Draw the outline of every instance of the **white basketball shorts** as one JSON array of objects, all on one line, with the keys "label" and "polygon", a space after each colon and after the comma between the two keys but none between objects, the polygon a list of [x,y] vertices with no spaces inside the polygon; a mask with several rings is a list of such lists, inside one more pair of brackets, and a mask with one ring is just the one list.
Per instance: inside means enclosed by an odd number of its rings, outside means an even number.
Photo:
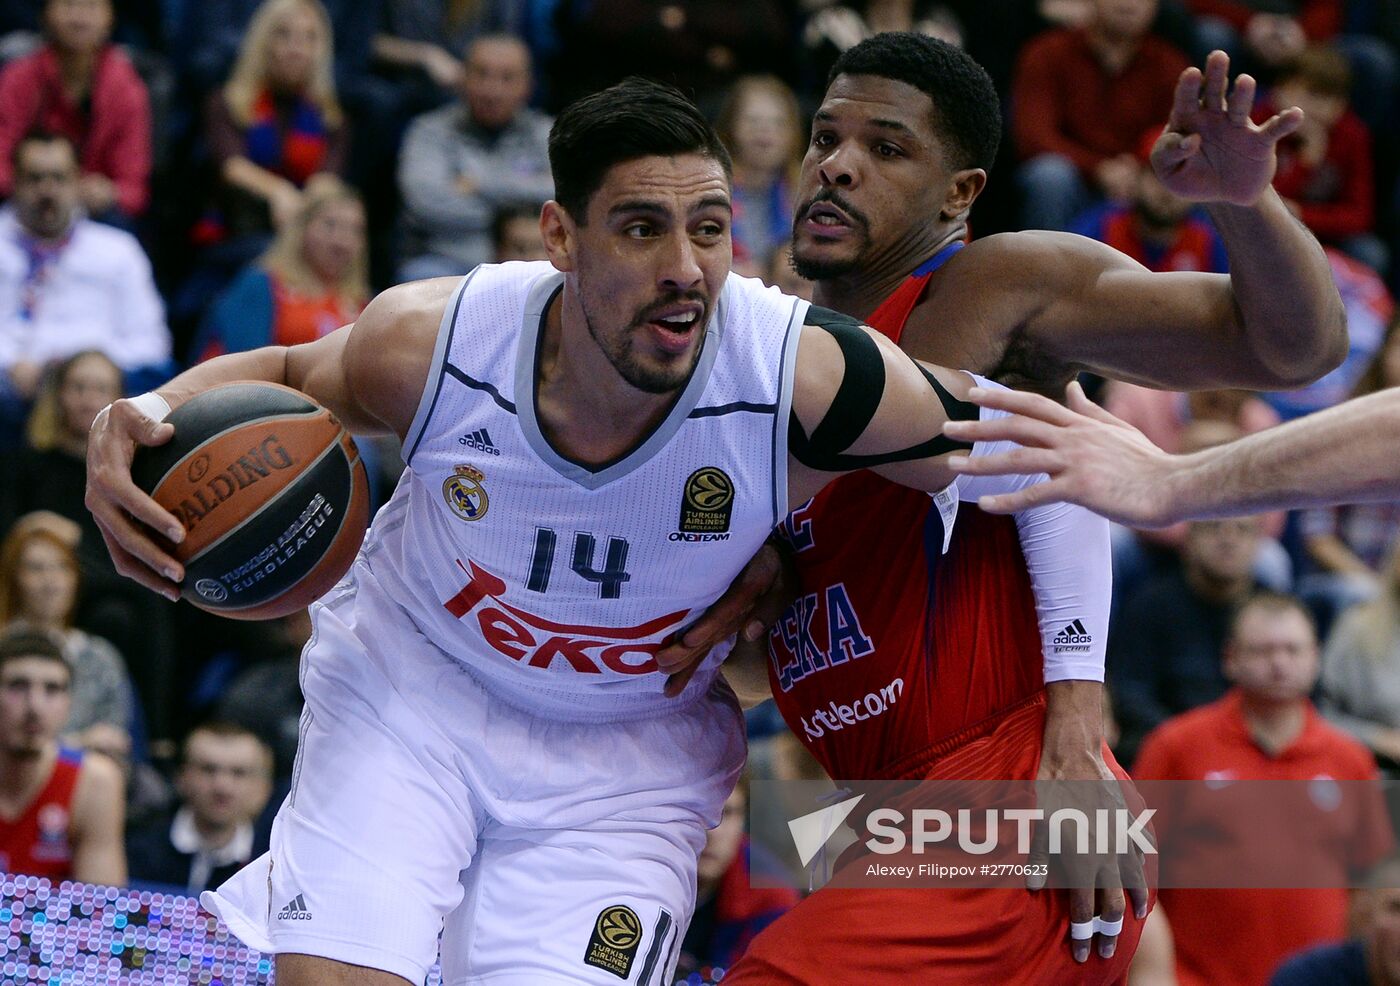
[{"label": "white basketball shorts", "polygon": [[487,694],[461,665],[436,649],[358,564],[355,575],[313,609],[315,632],[301,659],[306,710],[291,792],[276,818],[269,851],[201,900],[245,943],[265,952],[308,954],[379,969],[421,984],[441,948],[445,985],[666,984],[694,907],[697,857],[744,762],[742,713],[722,681],[707,694],[654,718],[597,724],[540,720]]}]

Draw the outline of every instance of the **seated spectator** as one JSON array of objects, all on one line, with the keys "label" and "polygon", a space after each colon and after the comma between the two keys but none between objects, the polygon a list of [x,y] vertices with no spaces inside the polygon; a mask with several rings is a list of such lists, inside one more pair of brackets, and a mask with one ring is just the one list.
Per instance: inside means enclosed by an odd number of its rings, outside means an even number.
[{"label": "seated spectator", "polygon": [[716,122],[716,129],[732,156],[733,170],[731,193],[733,208],[732,233],[735,270],[748,276],[760,275],[774,247],[791,236],[795,183],[806,141],[800,109],[795,94],[782,82],[773,76],[750,76],[739,79],[730,90]]},{"label": "seated spectator", "polygon": [[[1400,501],[1378,502],[1319,508],[1302,512],[1299,527],[1305,550],[1315,569],[1307,578],[1307,592],[1337,611],[1375,596],[1392,545],[1400,535]],[[1362,396],[1400,385],[1400,321],[1396,321],[1387,332],[1385,341],[1352,396]]]},{"label": "seated spectator", "polygon": [[1400,986],[1400,861],[1392,858],[1376,868],[1368,880],[1366,887],[1355,894],[1353,937],[1344,943],[1319,945],[1296,955],[1281,966],[1269,981],[1269,986]]},{"label": "seated spectator", "polygon": [[176,785],[180,800],[178,811],[141,828],[128,830],[127,850],[132,880],[177,887],[191,896],[219,885],[268,848],[268,832],[256,830],[255,823],[266,805],[272,789],[272,753],[260,739],[241,727],[216,721],[197,726],[185,740]]},{"label": "seated spectator", "polygon": [[540,229],[540,210],[532,205],[506,208],[498,211],[493,224],[494,262],[548,260]]},{"label": "seated spectator", "polygon": [[1123,734],[1118,753],[1130,763],[1144,736],[1169,718],[1219,699],[1229,687],[1219,661],[1235,609],[1258,589],[1252,570],[1260,542],[1260,520],[1253,517],[1191,522],[1181,552],[1181,564],[1146,583],[1126,601],[1109,634],[1108,663],[1114,705]]},{"label": "seated spectator", "polygon": [[0,424],[0,446],[16,444],[18,420],[34,397],[46,365],[87,349],[100,350],[126,372],[146,371],[152,385],[164,380],[171,354],[171,340],[149,261],[134,236],[83,217],[80,207],[80,181],[76,149],[66,136],[31,133],[13,148],[14,197],[0,213],[0,403],[8,420]]},{"label": "seated spectator", "polygon": [[1321,241],[1337,247],[1384,275],[1389,264],[1384,246],[1374,234],[1375,214],[1374,166],[1371,136],[1366,126],[1347,106],[1351,77],[1345,57],[1332,48],[1312,46],[1282,70],[1271,101],[1261,103],[1254,116],[1259,123],[1273,114],[1273,107],[1299,106],[1306,114],[1300,129],[1277,144],[1278,166],[1272,183],[1287,206]]},{"label": "seated spectator", "polygon": [[1373,392],[1378,386],[1373,382],[1364,384],[1363,377],[1377,374],[1378,368],[1375,358],[1397,327],[1391,324],[1395,308],[1393,300],[1384,283],[1374,270],[1331,248],[1324,248],[1334,283],[1338,289],[1346,316],[1349,345],[1348,352],[1342,364],[1315,382],[1299,389],[1260,395],[1287,421],[1331,407],[1356,394]]},{"label": "seated spectator", "polygon": [[69,715],[71,671],[58,644],[42,633],[14,632],[0,636],[0,872],[30,874],[55,881],[72,880],[116,886],[125,885],[127,872],[122,842],[123,818],[121,779],[117,768],[100,755],[88,755],[59,746],[58,738]]},{"label": "seated spectator", "polygon": [[148,91],[127,56],[109,43],[114,17],[110,0],[45,0],[44,9],[45,44],[35,52],[9,63],[0,73],[0,196],[9,196],[15,190],[14,151],[25,135],[38,130],[63,134],[80,150],[78,195],[88,215],[125,225],[148,208],[152,162],[152,122]]},{"label": "seated spectator", "polygon": [[[677,978],[696,972],[709,976],[708,969],[732,967],[755,936],[799,901],[797,890],[784,887],[760,888],[752,887],[752,855],[763,850],[753,845],[744,830],[748,804],[748,781],[744,777],[726,800],[719,825],[707,833],[705,848],[698,857],[697,908],[682,942]],[[782,865],[774,861],[770,869],[776,873]]]},{"label": "seated spectator", "polygon": [[[1369,781],[1378,776],[1375,761],[1364,747],[1320,717],[1308,699],[1318,674],[1317,643],[1310,614],[1296,598],[1263,593],[1244,604],[1235,616],[1224,652],[1224,672],[1233,687],[1225,697],[1163,723],[1144,742],[1132,775],[1137,780],[1186,780]],[[1173,933],[1178,986],[1264,986],[1282,959],[1303,947],[1344,937],[1349,882],[1390,852],[1393,841],[1378,785],[1373,798],[1357,811],[1330,812],[1319,805],[1310,823],[1332,829],[1314,843],[1316,857],[1291,861],[1330,880],[1314,889],[1160,889],[1158,909]],[[1164,861],[1188,841],[1196,853],[1218,853],[1221,859],[1258,859],[1262,820],[1249,813],[1225,810],[1208,800],[1178,804],[1171,813],[1161,813],[1153,820]],[[1337,859],[1337,846],[1346,847],[1347,859]]]},{"label": "seated spectator", "polygon": [[403,201],[407,259],[400,268],[399,280],[461,275],[492,258],[492,230],[496,213],[503,208],[539,205],[553,194],[547,147],[550,119],[525,107],[533,84],[529,52],[519,39],[496,35],[477,39],[468,52],[459,101],[419,117],[410,125],[400,156],[398,180]]},{"label": "seated spectator", "polygon": [[1309,41],[1325,41],[1334,37],[1343,24],[1343,3],[1339,0],[1187,0],[1187,6],[1196,16],[1203,49],[1219,48],[1239,56],[1245,70],[1270,78],[1276,70],[1290,63],[1302,53]]},{"label": "seated spectator", "polygon": [[803,75],[813,88],[819,89],[825,85],[831,67],[843,52],[875,34],[891,31],[910,31],[934,37],[959,47],[963,46],[965,28],[951,5],[933,0],[908,0],[892,3],[887,0],[865,0],[857,3],[805,3],[807,8],[817,8],[804,25],[801,36],[805,70]]},{"label": "seated spectator", "polygon": [[1151,150],[1162,129],[1157,127],[1149,130],[1137,149],[1138,169],[1130,200],[1126,203],[1105,202],[1080,215],[1072,224],[1070,230],[1111,246],[1154,272],[1181,271],[1228,272],[1228,261],[1223,242],[1211,222],[1196,211],[1194,204],[1175,195],[1158,179],[1150,163]]},{"label": "seated spectator", "polygon": [[251,20],[229,82],[210,98],[206,112],[207,141],[221,185],[218,207],[196,231],[203,242],[217,242],[226,238],[248,238],[249,244],[264,242],[271,232],[291,222],[303,209],[303,190],[315,175],[341,172],[347,135],[334,81],[331,25],[325,9],[317,0],[266,0]]},{"label": "seated spectator", "polygon": [[72,545],[44,526],[17,527],[0,544],[0,629],[24,629],[49,635],[59,643],[72,673],[69,717],[62,730],[82,746],[84,732],[99,722],[128,732],[132,722],[133,688],[120,653],[107,641],[74,628],[73,623],[80,581],[77,557]]},{"label": "seated spectator", "polygon": [[511,0],[484,0],[474,3],[452,2],[448,0],[398,0],[385,6],[380,30],[373,38],[373,53],[377,69],[391,71],[412,88],[420,109],[425,109],[454,97],[460,86],[464,70],[463,59],[471,43],[478,37],[489,34],[522,34],[525,27],[522,5]]},{"label": "seated spectator", "polygon": [[367,246],[364,209],[357,194],[331,175],[318,176],[306,190],[300,214],[280,230],[272,247],[225,290],[213,305],[196,346],[199,361],[228,352],[242,352],[269,345],[288,346],[313,341],[355,320],[368,301]]},{"label": "seated spectator", "polygon": [[90,350],[79,353],[58,364],[46,378],[28,423],[28,445],[12,456],[9,468],[0,471],[0,530],[6,530],[20,518],[35,518],[46,512],[72,526],[72,534],[59,533],[75,546],[84,591],[79,600],[75,623],[89,634],[110,640],[127,661],[144,708],[146,729],[155,737],[167,737],[168,722],[174,709],[174,656],[172,604],[117,573],[98,528],[84,503],[88,434],[97,412],[121,395],[121,371],[102,353]]},{"label": "seated spectator", "polygon": [[1396,542],[1374,599],[1344,612],[1327,640],[1322,663],[1319,704],[1328,718],[1367,745],[1390,774],[1400,771],[1400,540]]},{"label": "seated spectator", "polygon": [[1019,56],[1012,97],[1011,129],[1022,163],[1017,179],[1023,194],[1023,226],[1066,231],[1074,217],[1099,198],[1126,204],[1135,194],[1140,168],[1135,152],[1141,135],[1169,115],[1176,79],[1189,64],[1182,52],[1149,33],[1157,8],[1156,0],[1094,0],[1094,15],[1085,27],[1050,30],[1030,42]]}]

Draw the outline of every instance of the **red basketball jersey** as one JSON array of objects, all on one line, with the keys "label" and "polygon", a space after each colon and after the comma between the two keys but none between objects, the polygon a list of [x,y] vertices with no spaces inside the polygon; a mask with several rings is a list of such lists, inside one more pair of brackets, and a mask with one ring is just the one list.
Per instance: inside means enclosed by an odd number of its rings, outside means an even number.
[{"label": "red basketball jersey", "polygon": [[[1032,588],[1014,520],[960,504],[945,553],[945,516],[928,494],[892,483],[868,471],[840,478],[788,518],[782,530],[795,554],[802,594],[769,634],[770,682],[779,709],[789,726],[834,779],[857,780],[918,777],[942,754],[994,729],[1004,713],[1041,692],[1044,680],[1042,646]],[[910,313],[922,298],[934,269],[954,251],[948,249],[913,273],[866,322],[897,342]],[[1022,761],[1033,769],[1038,753]]]},{"label": "red basketball jersey", "polygon": [[20,815],[11,822],[0,815],[0,872],[17,873],[57,880],[67,879],[71,875],[72,851],[69,837],[73,797],[84,756],[80,751],[61,748],[48,781]]}]

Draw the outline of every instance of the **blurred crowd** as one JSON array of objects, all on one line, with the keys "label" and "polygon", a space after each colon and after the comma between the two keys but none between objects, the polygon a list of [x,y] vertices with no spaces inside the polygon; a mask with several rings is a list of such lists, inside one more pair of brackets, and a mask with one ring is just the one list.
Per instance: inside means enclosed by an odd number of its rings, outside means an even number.
[{"label": "blurred crowd", "polygon": [[[313,340],[353,320],[375,291],[404,280],[463,274],[481,262],[542,259],[537,207],[553,194],[545,144],[554,111],[631,73],[674,81],[711,115],[734,156],[734,270],[803,294],[810,288],[788,266],[796,173],[830,65],[842,51],[881,30],[916,30],[964,47],[989,71],[1002,96],[1006,135],[988,187],[972,215],[973,236],[1032,228],[1073,231],[1108,243],[1154,271],[1228,271],[1228,258],[1207,216],[1164,189],[1147,162],[1181,71],[1218,47],[1259,81],[1256,120],[1295,105],[1307,122],[1280,145],[1276,191],[1325,246],[1350,323],[1349,357],[1322,381],[1291,393],[1163,393],[1116,382],[1087,381],[1097,399],[1171,451],[1214,445],[1400,382],[1400,328],[1391,298],[1400,275],[1400,0],[673,0],[0,0],[0,573],[0,626],[36,653],[0,659],[0,741],[33,734],[108,756],[124,821],[69,863],[79,878],[206,887],[266,845],[267,808],[290,778],[301,710],[296,658],[310,631],[304,615],[260,625],[233,624],[155,597],[118,577],[83,503],[86,433],[99,408],[219,353]],[[1145,756],[1162,777],[1164,738],[1190,715],[1252,716],[1239,611],[1264,588],[1293,600],[1265,623],[1292,626],[1304,660],[1281,705],[1348,736],[1391,777],[1400,770],[1400,503],[1187,524],[1160,532],[1117,530],[1109,690],[1123,763]],[[742,805],[715,836],[696,934],[690,958],[721,966],[787,899],[741,898]],[[801,774],[770,713],[751,715],[759,772]],[[398,449],[380,440],[363,444],[381,503],[399,470]],[[1344,909],[1331,908],[1277,954],[1340,936]],[[0,768],[0,819],[25,800]],[[1181,927],[1166,956],[1194,947]]]}]

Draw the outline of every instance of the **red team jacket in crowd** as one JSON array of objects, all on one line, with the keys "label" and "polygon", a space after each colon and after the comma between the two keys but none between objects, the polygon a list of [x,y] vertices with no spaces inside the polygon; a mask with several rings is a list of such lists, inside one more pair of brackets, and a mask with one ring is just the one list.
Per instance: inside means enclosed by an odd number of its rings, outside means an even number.
[{"label": "red team jacket in crowd", "polygon": [[[947,553],[942,553],[943,521],[930,496],[864,471],[840,478],[783,525],[797,562],[802,594],[770,633],[770,682],[777,705],[790,728],[835,780],[984,778],[1032,781],[1038,772],[1045,718],[1044,659],[1032,587],[1013,518],[986,514],[961,503]],[[1068,944],[1068,896],[1063,892],[1014,889],[827,889],[817,891],[759,935],[725,982],[737,986],[764,984],[907,983],[913,971],[926,986],[965,986],[970,982],[1006,984],[1109,984],[1123,981],[1142,926],[1128,914],[1115,959],[1074,963]],[[915,271],[866,321],[897,342],[930,277],[950,249]],[[1105,760],[1120,777],[1126,777],[1105,747]]]},{"label": "red team jacket in crowd", "polygon": [[21,814],[12,821],[0,816],[0,872],[34,875],[56,881],[69,878],[71,873],[72,855],[69,837],[73,797],[81,767],[83,754],[79,751],[61,748],[48,781]]}]

